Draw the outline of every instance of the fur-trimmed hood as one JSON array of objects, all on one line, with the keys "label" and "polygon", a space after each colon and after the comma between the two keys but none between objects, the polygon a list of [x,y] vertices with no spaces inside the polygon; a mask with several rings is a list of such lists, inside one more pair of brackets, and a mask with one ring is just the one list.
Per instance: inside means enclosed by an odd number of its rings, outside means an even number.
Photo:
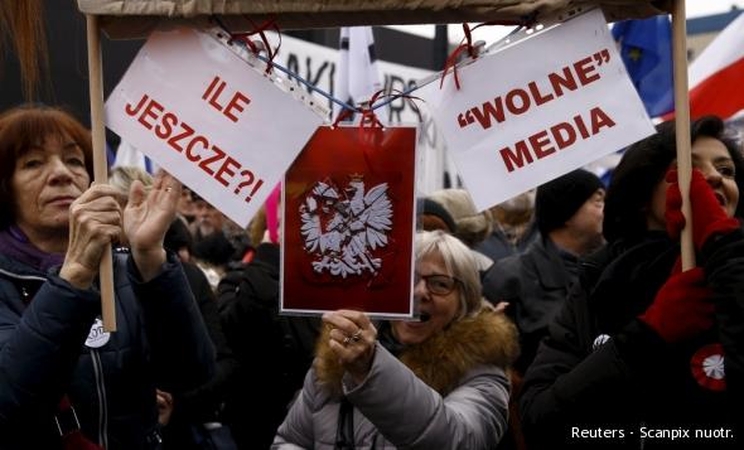
[{"label": "fur-trimmed hood", "polygon": [[[505,369],[515,360],[519,351],[516,326],[505,315],[490,308],[483,308],[474,316],[464,318],[453,323],[446,329],[420,344],[403,348],[398,358],[423,381],[442,395],[446,395],[456,387],[468,371],[481,364],[493,364]],[[324,329],[317,343],[316,350],[315,370],[320,382],[334,390],[339,389],[344,370],[329,345],[329,330]]]}]

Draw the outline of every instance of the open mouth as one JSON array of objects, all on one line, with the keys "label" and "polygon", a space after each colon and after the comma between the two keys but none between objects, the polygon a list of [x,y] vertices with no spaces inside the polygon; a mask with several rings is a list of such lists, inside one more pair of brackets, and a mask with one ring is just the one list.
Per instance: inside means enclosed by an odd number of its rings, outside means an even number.
[{"label": "open mouth", "polygon": [[726,201],[724,196],[720,193],[716,192],[715,195],[716,198],[721,206],[725,206]]},{"label": "open mouth", "polygon": [[431,315],[429,313],[425,312],[420,312],[419,317],[419,321],[423,323],[426,322],[427,322],[431,319]]}]

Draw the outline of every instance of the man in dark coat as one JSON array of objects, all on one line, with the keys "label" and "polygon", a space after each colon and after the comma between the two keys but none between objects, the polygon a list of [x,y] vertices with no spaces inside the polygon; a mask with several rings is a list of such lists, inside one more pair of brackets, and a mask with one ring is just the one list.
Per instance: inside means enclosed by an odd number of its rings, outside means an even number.
[{"label": "man in dark coat", "polygon": [[536,220],[541,236],[522,254],[508,257],[496,262],[484,277],[484,294],[492,303],[507,302],[507,313],[513,317],[520,332],[521,354],[514,367],[520,372],[524,372],[534,356],[540,339],[547,334],[547,326],[566,297],[569,288],[577,279],[579,257],[587,254],[601,245],[604,196],[604,188],[598,177],[582,168],[564,175],[539,187],[536,196]]}]

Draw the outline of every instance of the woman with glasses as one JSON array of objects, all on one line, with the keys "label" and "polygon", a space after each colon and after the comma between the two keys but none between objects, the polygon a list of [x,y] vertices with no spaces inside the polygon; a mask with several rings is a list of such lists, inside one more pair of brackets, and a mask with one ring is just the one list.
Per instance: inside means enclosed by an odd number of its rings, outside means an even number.
[{"label": "woman with glasses", "polygon": [[441,231],[418,233],[415,246],[416,266],[414,294],[418,308],[419,320],[382,322],[377,328],[362,311],[340,310],[323,315],[325,330],[318,341],[316,361],[308,374],[303,388],[277,433],[273,448],[351,449],[356,448],[459,449],[494,449],[506,431],[509,387],[505,371],[517,354],[516,329],[503,315],[484,305],[476,263],[469,248],[456,238]]}]

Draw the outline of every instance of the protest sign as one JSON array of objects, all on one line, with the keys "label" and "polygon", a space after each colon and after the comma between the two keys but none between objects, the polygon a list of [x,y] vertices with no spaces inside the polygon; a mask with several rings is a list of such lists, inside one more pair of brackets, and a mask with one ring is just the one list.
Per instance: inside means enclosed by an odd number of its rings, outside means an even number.
[{"label": "protest sign", "polygon": [[281,83],[248,60],[214,33],[182,28],[152,34],[106,102],[106,122],[108,127],[171,173],[238,224],[246,226],[286,169],[327,114],[316,104],[280,87]]},{"label": "protest sign", "polygon": [[314,313],[344,308],[359,309],[372,316],[387,317],[413,317],[413,293],[412,288],[415,182],[417,127],[358,128],[343,127],[320,127],[288,170],[283,187],[281,305],[282,313]]},{"label": "protest sign", "polygon": [[460,90],[450,73],[441,89],[439,82],[429,84],[417,92],[417,96],[425,99],[445,139],[447,146],[478,209],[483,210],[624,147],[653,133],[654,129],[618,55],[604,17],[600,10],[592,10],[567,22],[550,28],[485,56],[457,70]]}]

